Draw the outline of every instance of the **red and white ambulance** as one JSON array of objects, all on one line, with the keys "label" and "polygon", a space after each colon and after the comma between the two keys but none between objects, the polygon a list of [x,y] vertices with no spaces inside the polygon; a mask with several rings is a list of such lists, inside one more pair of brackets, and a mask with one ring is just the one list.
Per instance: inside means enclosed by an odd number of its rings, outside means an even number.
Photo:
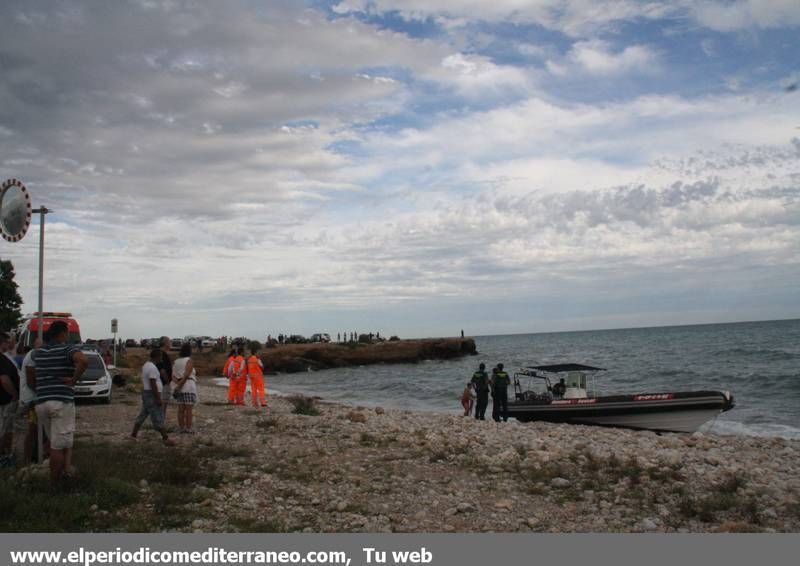
[{"label": "red and white ambulance", "polygon": [[[43,318],[42,322],[43,332],[47,331],[54,321],[61,320],[67,323],[69,334],[68,342],[73,343],[82,343],[79,324],[72,314],[67,312],[42,312]],[[31,347],[38,334],[38,320],[39,312],[25,315],[23,322],[18,329],[17,334],[18,343],[22,343]]]}]

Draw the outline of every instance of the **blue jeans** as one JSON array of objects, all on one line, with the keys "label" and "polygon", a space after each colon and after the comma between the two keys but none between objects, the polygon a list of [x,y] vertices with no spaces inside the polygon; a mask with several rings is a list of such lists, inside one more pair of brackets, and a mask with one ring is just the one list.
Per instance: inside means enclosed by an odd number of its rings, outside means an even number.
[{"label": "blue jeans", "polygon": [[141,426],[148,417],[149,417],[154,428],[158,431],[162,431],[164,426],[164,419],[162,407],[157,405],[156,404],[153,391],[149,390],[142,390],[142,408],[135,420],[137,428]]}]

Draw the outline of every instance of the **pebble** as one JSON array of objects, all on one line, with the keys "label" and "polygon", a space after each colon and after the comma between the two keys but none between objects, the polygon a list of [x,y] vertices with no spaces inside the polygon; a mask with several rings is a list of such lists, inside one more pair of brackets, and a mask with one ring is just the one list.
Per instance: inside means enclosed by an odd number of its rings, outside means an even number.
[{"label": "pebble", "polygon": [[645,518],[640,521],[638,525],[641,530],[648,531],[655,531],[658,527],[657,523],[653,519]]},{"label": "pebble", "polygon": [[[800,532],[800,517],[792,511],[800,498],[799,442],[712,435],[656,435],[629,431],[547,423],[517,423],[511,436],[509,427],[450,415],[347,407],[328,402],[322,415],[312,418],[294,416],[288,403],[275,396],[270,405],[270,416],[284,424],[257,436],[269,442],[249,442],[254,419],[238,417],[237,408],[203,406],[204,415],[216,416],[217,425],[204,430],[202,438],[184,440],[218,446],[246,446],[254,451],[253,457],[218,460],[216,471],[224,476],[216,491],[198,486],[186,510],[207,508],[219,522],[186,525],[183,529],[230,530],[230,517],[255,518],[260,514],[295,531],[311,527],[315,532],[454,531],[467,532],[531,530],[561,532],[656,531],[714,532],[726,523],[748,524],[740,509],[752,504],[753,516],[763,520],[752,528]],[[732,494],[736,505],[715,512],[712,520],[702,521],[681,509],[687,496],[698,504],[718,491],[734,473],[745,486]],[[203,388],[203,399],[224,400],[225,389]],[[151,498],[142,496],[142,505],[153,505]],[[627,465],[634,458],[641,471]]]}]

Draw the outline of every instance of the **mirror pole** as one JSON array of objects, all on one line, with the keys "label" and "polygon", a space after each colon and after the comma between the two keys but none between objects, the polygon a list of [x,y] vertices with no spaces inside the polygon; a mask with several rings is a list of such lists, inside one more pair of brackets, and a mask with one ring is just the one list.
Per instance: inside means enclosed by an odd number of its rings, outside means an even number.
[{"label": "mirror pole", "polygon": [[[45,223],[45,215],[52,211],[45,207],[41,207],[31,212],[40,214],[40,231],[39,254],[39,271],[38,294],[38,325],[37,336],[41,343],[43,340],[43,291],[44,245]],[[37,428],[37,459],[40,464],[43,460],[43,444],[44,433],[43,424],[39,422]]]},{"label": "mirror pole", "polygon": [[44,259],[44,246],[45,224],[45,215],[52,211],[45,207],[41,207],[32,212],[40,214],[40,231],[39,254],[39,269],[38,292],[38,325],[37,336],[41,342],[43,339],[43,281]]}]

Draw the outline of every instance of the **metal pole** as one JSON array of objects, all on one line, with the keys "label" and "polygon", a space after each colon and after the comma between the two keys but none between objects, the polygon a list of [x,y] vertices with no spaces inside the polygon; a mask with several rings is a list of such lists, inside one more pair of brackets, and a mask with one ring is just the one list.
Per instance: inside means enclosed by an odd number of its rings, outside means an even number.
[{"label": "metal pole", "polygon": [[116,368],[117,360],[117,334],[118,333],[114,332],[114,337],[113,354],[114,352],[113,359],[113,363],[115,368]]},{"label": "metal pole", "polygon": [[[40,214],[40,231],[39,254],[39,270],[38,293],[38,325],[37,336],[41,343],[43,340],[43,282],[44,260],[45,215],[51,211],[45,207],[41,207],[32,212]],[[44,447],[43,443],[44,437],[43,424],[39,422],[37,428],[37,459],[40,464],[43,460],[44,454],[43,455]]]},{"label": "metal pole", "polygon": [[39,269],[38,292],[38,327],[37,336],[40,341],[43,340],[43,282],[44,260],[44,246],[45,224],[45,215],[51,211],[45,207],[41,207],[32,212],[40,214],[40,231],[39,254]]}]

